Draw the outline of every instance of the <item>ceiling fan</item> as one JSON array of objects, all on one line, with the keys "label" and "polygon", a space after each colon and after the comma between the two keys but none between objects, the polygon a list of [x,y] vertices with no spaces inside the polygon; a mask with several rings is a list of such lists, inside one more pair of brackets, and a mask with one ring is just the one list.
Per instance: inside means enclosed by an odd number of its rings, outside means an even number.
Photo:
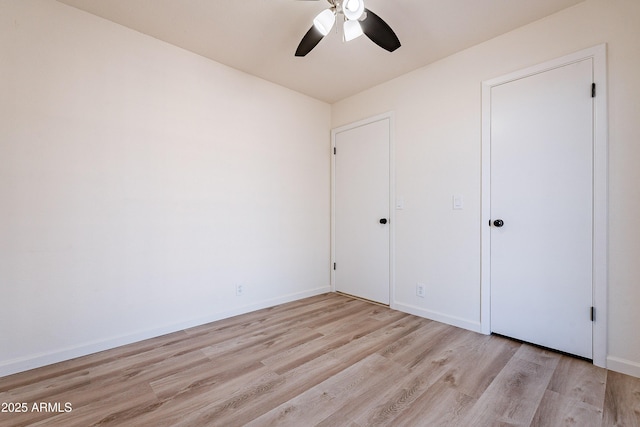
[{"label": "ceiling fan", "polygon": [[401,46],[399,39],[387,23],[364,6],[364,0],[327,0],[331,6],[317,15],[313,21],[313,25],[303,37],[296,51],[295,56],[302,57],[308,54],[332,29],[339,16],[343,17],[343,33],[345,41],[350,41],[364,34],[377,45],[390,52],[394,51]]}]

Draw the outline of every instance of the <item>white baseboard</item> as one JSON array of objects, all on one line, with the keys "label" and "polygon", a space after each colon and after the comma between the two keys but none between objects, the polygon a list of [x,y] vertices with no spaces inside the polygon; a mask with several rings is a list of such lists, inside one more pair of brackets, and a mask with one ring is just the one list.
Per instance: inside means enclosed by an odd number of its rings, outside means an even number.
[{"label": "white baseboard", "polygon": [[397,302],[393,304],[393,308],[400,311],[410,314],[447,324],[475,332],[481,333],[481,326],[480,322],[470,320],[448,315],[430,310],[406,304],[398,303]]},{"label": "white baseboard", "polygon": [[628,375],[640,378],[640,363],[624,359],[611,356],[607,356],[607,369]]},{"label": "white baseboard", "polygon": [[54,350],[49,352],[31,355],[21,358],[0,362],[0,377],[6,376],[87,355],[171,333],[242,314],[305,298],[330,292],[330,286],[319,288],[297,293],[285,295],[225,311],[212,314],[212,315],[156,328],[104,339],[97,340],[70,347]]}]

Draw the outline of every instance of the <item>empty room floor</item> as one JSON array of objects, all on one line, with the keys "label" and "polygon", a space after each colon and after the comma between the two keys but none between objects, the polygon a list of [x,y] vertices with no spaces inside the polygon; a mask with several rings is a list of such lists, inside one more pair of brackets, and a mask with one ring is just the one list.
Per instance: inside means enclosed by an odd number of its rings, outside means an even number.
[{"label": "empty room floor", "polygon": [[640,426],[640,379],[599,368],[584,361],[497,336],[482,335],[337,294],[330,293],[273,307],[0,379],[0,400],[7,411],[0,412],[0,426],[122,426],[363,426],[382,425],[405,426]]}]

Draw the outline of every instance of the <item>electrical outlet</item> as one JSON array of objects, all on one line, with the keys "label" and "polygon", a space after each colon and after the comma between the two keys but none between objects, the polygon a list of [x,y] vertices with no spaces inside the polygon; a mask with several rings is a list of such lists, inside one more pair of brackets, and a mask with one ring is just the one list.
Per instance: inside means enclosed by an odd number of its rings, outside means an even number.
[{"label": "electrical outlet", "polygon": [[236,284],[236,296],[242,296],[244,292],[244,286],[241,284]]},{"label": "electrical outlet", "polygon": [[421,283],[418,283],[416,286],[416,296],[423,298],[425,297],[425,285]]}]

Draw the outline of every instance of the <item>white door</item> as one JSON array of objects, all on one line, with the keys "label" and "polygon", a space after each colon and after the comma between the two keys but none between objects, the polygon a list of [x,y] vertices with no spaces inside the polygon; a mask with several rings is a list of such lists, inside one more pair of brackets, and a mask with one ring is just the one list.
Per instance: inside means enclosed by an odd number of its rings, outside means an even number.
[{"label": "white door", "polygon": [[592,358],[592,324],[590,316],[592,304],[593,162],[593,100],[591,96],[593,66],[590,58],[503,84],[491,88],[491,234],[490,238],[491,262],[491,328],[494,332],[587,358]]},{"label": "white door", "polygon": [[335,240],[334,245],[335,287],[337,291],[384,304],[389,304],[390,297],[390,129],[390,118],[383,119],[334,131],[335,157],[334,226]]}]

